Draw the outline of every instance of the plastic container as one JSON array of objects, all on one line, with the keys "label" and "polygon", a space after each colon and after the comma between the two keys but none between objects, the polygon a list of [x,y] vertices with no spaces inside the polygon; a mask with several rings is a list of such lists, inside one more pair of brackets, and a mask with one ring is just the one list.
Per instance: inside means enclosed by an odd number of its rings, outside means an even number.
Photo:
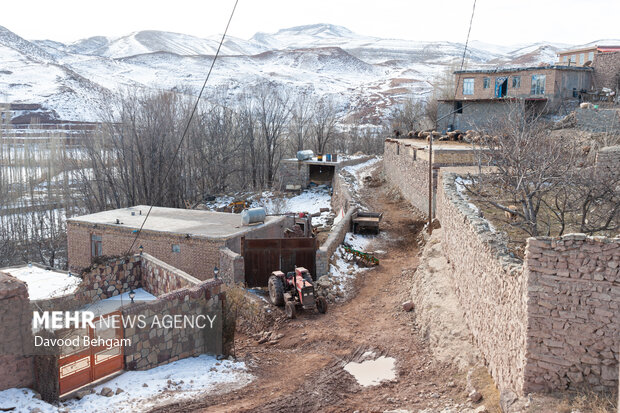
[{"label": "plastic container", "polygon": [[317,161],[321,162],[322,160],[323,162],[323,155],[321,154],[317,154]]},{"label": "plastic container", "polygon": [[331,162],[332,160],[332,155],[330,154],[326,154],[326,160],[327,162]]},{"label": "plastic container", "polygon": [[247,209],[241,212],[241,217],[242,225],[246,225],[245,226],[257,223],[261,223],[265,221],[266,217],[266,210],[263,208],[250,208],[252,209]]},{"label": "plastic container", "polygon": [[299,161],[302,161],[312,159],[312,158],[314,155],[314,154],[312,150],[303,150],[297,152],[296,156]]}]

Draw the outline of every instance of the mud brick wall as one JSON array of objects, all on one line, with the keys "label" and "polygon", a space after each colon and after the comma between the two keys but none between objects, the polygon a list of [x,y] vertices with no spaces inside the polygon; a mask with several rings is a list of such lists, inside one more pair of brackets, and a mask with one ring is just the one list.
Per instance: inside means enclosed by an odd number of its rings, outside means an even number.
[{"label": "mud brick wall", "polygon": [[417,209],[428,216],[428,161],[417,156],[418,151],[414,148],[392,139],[385,140],[383,165],[386,176],[390,183],[398,188],[405,199],[409,202]]},{"label": "mud brick wall", "polygon": [[159,296],[182,288],[195,286],[201,281],[186,273],[167,264],[145,253],[140,256],[141,274],[141,286],[147,291],[155,296]]},{"label": "mud brick wall", "polygon": [[127,370],[144,370],[185,358],[199,355],[208,352],[220,354],[222,348],[227,348],[228,344],[217,341],[222,339],[216,336],[209,328],[205,329],[152,327],[153,319],[157,316],[161,321],[163,316],[206,314],[211,311],[215,311],[222,306],[225,296],[221,289],[222,281],[209,280],[194,287],[182,289],[160,296],[157,300],[125,305],[121,310],[124,317],[145,315],[146,326],[142,328],[137,325],[132,328],[125,328],[124,337],[130,340],[131,344],[124,347],[125,363]]},{"label": "mud brick wall", "polygon": [[316,270],[317,278],[328,273],[329,269],[329,260],[330,258],[338,247],[345,240],[346,233],[350,231],[352,214],[358,209],[354,206],[348,209],[344,217],[332,229],[327,239],[316,252]]},{"label": "mud brick wall", "polygon": [[102,264],[98,265],[86,272],[82,274],[83,279],[74,295],[77,302],[82,303],[89,303],[115,296],[140,287],[141,283],[141,259],[139,255],[133,255],[133,256],[111,259]]},{"label": "mud brick wall", "polygon": [[32,336],[31,330],[32,316],[26,284],[15,278],[0,272],[0,390],[16,387],[30,387],[34,382],[33,358],[28,355],[31,354]]},{"label": "mud brick wall", "polygon": [[529,323],[527,348],[526,391],[551,390],[584,386],[597,391],[615,391],[618,385],[618,365],[620,341],[620,324],[618,320],[620,305],[620,238],[587,237],[583,234],[570,234],[558,239],[544,238],[529,238],[527,245],[525,262],[529,280],[528,284],[529,296],[528,303]]},{"label": "mud brick wall", "polygon": [[227,284],[232,284],[243,283],[245,280],[245,269],[243,256],[234,252],[227,248],[222,248],[220,251],[220,262],[219,266],[220,274],[220,278]]},{"label": "mud brick wall", "polygon": [[576,110],[577,126],[579,129],[596,132],[620,133],[620,109],[599,109],[577,108]]},{"label": "mud brick wall", "polygon": [[489,371],[500,389],[511,389],[519,393],[523,390],[526,353],[527,314],[527,286],[520,261],[511,256],[499,235],[492,232],[487,222],[478,216],[478,212],[470,207],[468,202],[456,189],[454,173],[442,173],[437,194],[437,214],[442,226],[442,244],[445,254],[453,268],[453,277],[456,294],[463,309],[466,321],[471,331],[477,346],[485,358]]},{"label": "mud brick wall", "polygon": [[593,65],[594,72],[593,73],[594,87],[598,89],[605,87],[616,90],[620,76],[620,52],[616,52],[612,53],[597,53],[594,58]]}]

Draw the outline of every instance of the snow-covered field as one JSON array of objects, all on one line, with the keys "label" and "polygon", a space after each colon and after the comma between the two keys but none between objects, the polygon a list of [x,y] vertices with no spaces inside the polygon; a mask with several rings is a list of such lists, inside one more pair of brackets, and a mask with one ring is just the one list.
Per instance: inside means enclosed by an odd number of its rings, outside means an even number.
[{"label": "snow-covered field", "polygon": [[[34,398],[34,392],[29,389],[12,389],[0,391],[0,410],[14,407],[14,412],[25,413],[37,409],[42,413],[59,413],[67,411],[85,413],[123,413],[144,412],[156,406],[178,401],[194,399],[202,395],[228,392],[243,387],[252,381],[254,377],[248,372],[244,363],[225,360],[219,362],[214,356],[202,355],[198,357],[185,359],[144,371],[134,371],[126,372],[117,377],[94,388],[96,394],[90,394],[79,400],[73,399],[55,406]],[[122,388],[123,391],[108,398],[98,394],[105,386],[115,391]]]}]

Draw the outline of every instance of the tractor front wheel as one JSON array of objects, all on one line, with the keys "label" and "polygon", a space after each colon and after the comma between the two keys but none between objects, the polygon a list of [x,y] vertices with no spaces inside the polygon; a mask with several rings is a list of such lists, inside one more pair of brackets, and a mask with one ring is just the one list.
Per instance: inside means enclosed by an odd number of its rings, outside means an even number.
[{"label": "tractor front wheel", "polygon": [[279,306],[284,305],[284,287],[282,279],[279,276],[271,275],[268,281],[268,288],[270,300],[274,305]]},{"label": "tractor front wheel", "polygon": [[321,296],[317,298],[316,303],[316,307],[319,313],[324,314],[327,312],[327,300],[325,299],[326,298]]},{"label": "tractor front wheel", "polygon": [[296,312],[295,303],[292,301],[287,301],[285,305],[285,310],[286,314],[289,319],[295,319],[296,317]]}]

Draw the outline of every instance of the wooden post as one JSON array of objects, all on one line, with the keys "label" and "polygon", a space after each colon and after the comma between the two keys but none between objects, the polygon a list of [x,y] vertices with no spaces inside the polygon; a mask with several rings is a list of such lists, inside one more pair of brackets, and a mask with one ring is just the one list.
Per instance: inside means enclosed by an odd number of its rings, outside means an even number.
[{"label": "wooden post", "polygon": [[429,234],[432,233],[432,220],[433,216],[432,212],[433,192],[433,164],[432,160],[433,154],[433,130],[429,137],[429,165],[428,188],[428,224],[427,231]]}]

